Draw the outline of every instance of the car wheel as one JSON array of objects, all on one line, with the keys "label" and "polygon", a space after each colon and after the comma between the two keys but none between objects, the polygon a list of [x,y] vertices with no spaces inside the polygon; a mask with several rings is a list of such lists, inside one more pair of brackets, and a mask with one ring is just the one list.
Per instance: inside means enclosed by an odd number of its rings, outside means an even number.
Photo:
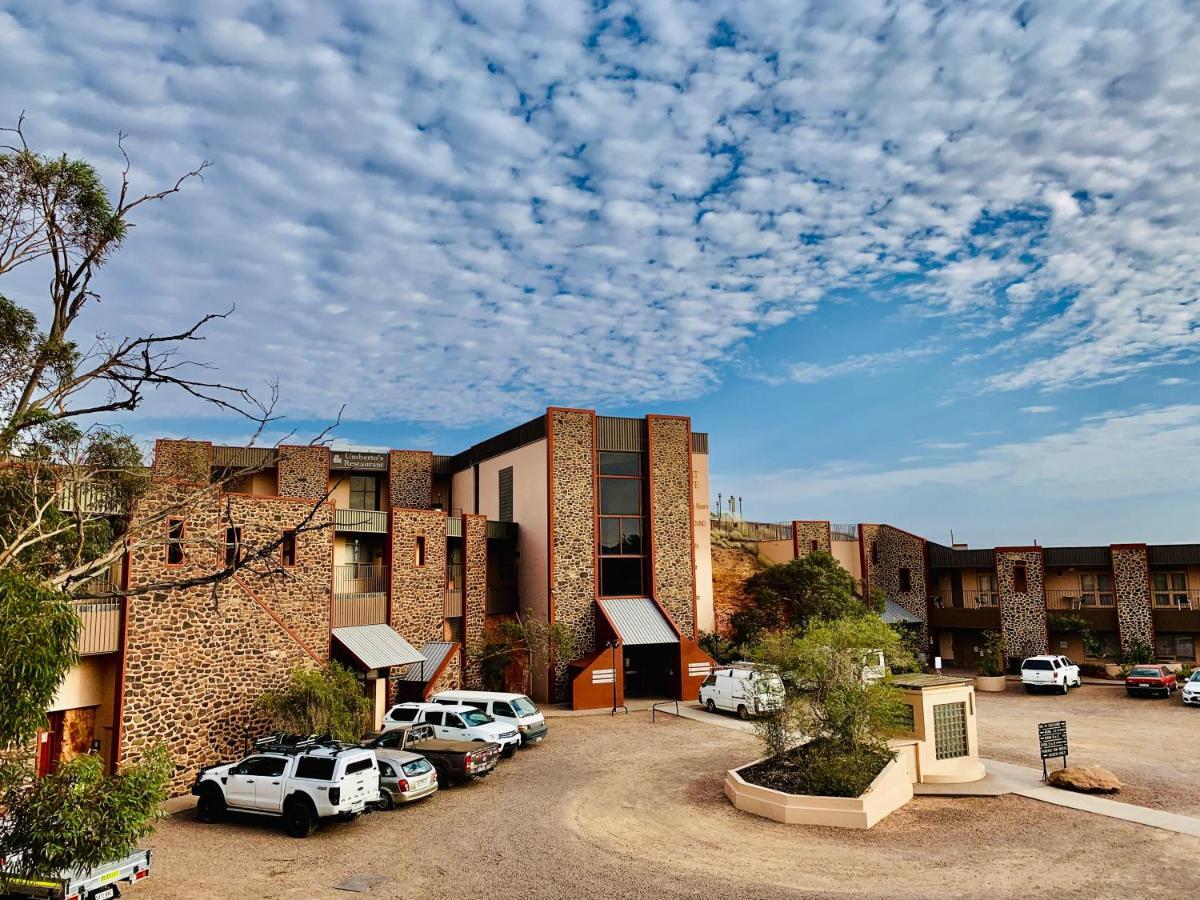
[{"label": "car wheel", "polygon": [[1024,686],[1026,693],[1030,694],[1034,693],[1034,686],[1029,684],[1025,684]]},{"label": "car wheel", "polygon": [[439,765],[435,765],[435,770],[439,789],[446,789],[450,787],[450,781],[447,767],[443,764]]},{"label": "car wheel", "polygon": [[289,835],[295,838],[306,838],[316,829],[317,818],[310,804],[303,800],[291,799],[284,805],[284,823],[285,829]]},{"label": "car wheel", "polygon": [[705,703],[706,708],[709,713],[716,713],[716,707],[714,702],[710,697]]},{"label": "car wheel", "polygon": [[1060,689],[1060,693],[1064,695],[1068,693],[1069,689],[1069,685],[1065,679]]},{"label": "car wheel", "polygon": [[750,716],[749,715],[749,711],[745,705],[740,704],[737,708],[737,714],[740,720],[748,720]]},{"label": "car wheel", "polygon": [[380,794],[380,800],[378,804],[378,809],[382,811],[393,811],[396,807],[396,803],[390,791],[381,789]]},{"label": "car wheel", "polygon": [[197,807],[197,817],[201,822],[214,823],[221,821],[225,815],[226,805],[221,791],[216,786],[208,786],[201,791]]},{"label": "car wheel", "polygon": [[502,747],[501,756],[504,758],[510,758],[514,756],[518,745],[510,744]]},{"label": "car wheel", "polygon": [[1130,690],[1127,689],[1127,696],[1132,698],[1134,696],[1134,692]]}]

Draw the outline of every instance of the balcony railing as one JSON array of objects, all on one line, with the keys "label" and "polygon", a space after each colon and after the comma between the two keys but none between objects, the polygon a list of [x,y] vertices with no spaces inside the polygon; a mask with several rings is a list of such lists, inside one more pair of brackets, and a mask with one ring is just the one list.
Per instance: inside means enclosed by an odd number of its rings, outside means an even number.
[{"label": "balcony railing", "polygon": [[463,537],[463,525],[461,516],[451,516],[447,518],[447,537],[459,538]]},{"label": "balcony railing", "polygon": [[714,533],[718,532],[733,537],[756,541],[793,540],[793,529],[791,524],[751,522],[710,516],[710,526]]},{"label": "balcony railing", "polygon": [[1200,610],[1200,590],[1178,590],[1160,591],[1156,590],[1151,593],[1152,603],[1155,609]]},{"label": "balcony railing", "polygon": [[75,609],[82,622],[78,643],[80,655],[92,655],[116,652],[120,647],[120,627],[122,599],[104,601],[74,600]]},{"label": "balcony railing", "polygon": [[933,595],[930,599],[935,609],[993,609],[999,607],[999,592],[965,592],[962,596],[961,601],[956,602],[951,595]]},{"label": "balcony railing", "polygon": [[855,541],[859,540],[859,528],[857,524],[831,524],[830,529],[831,539],[834,541]]},{"label": "balcony railing", "polygon": [[1112,609],[1115,604],[1115,596],[1111,590],[1093,591],[1051,589],[1046,591],[1046,608],[1052,610],[1062,610],[1066,611],[1094,609]]},{"label": "balcony railing", "polygon": [[373,533],[386,534],[388,530],[388,514],[386,510],[375,510],[339,508],[335,512],[335,529],[344,532]]},{"label": "balcony railing", "polygon": [[381,565],[359,564],[348,564],[333,566],[333,603],[332,628],[371,624],[381,624],[386,622],[387,613],[388,567]]},{"label": "balcony railing", "polygon": [[123,512],[120,494],[114,486],[97,482],[77,482],[65,481],[59,487],[59,508],[64,512],[79,512],[89,515],[119,515]]},{"label": "balcony railing", "polygon": [[447,565],[447,576],[445,596],[445,618],[455,618],[463,616],[464,612],[463,598],[464,578],[464,566],[460,563],[452,563]]}]

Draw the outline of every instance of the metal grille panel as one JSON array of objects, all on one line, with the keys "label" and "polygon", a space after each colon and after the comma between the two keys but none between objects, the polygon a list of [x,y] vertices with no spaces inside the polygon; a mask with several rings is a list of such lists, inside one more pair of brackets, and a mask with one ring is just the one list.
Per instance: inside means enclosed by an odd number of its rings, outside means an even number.
[{"label": "metal grille panel", "polygon": [[513,522],[513,467],[509,466],[498,471],[499,487],[499,520],[503,522]]}]

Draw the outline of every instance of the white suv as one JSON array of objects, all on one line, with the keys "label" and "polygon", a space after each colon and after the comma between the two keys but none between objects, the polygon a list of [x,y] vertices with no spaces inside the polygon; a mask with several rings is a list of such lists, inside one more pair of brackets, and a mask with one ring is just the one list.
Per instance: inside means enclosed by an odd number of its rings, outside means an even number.
[{"label": "white suv", "polygon": [[497,721],[491,716],[467,705],[450,705],[442,703],[425,703],[409,702],[393,706],[385,715],[385,731],[389,723],[423,723],[432,726],[437,738],[453,740],[491,742],[501,745],[503,757],[512,757],[522,741],[517,728]]},{"label": "white suv", "polygon": [[1051,689],[1066,694],[1070,687],[1079,687],[1082,683],[1079,667],[1064,656],[1041,655],[1027,658],[1021,663],[1021,679],[1028,693],[1038,689]]}]

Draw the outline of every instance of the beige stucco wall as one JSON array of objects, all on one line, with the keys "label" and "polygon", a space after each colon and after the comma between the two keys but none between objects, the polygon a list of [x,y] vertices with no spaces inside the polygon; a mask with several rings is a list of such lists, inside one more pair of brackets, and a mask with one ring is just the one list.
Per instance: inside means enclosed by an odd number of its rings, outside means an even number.
[{"label": "beige stucco wall", "polygon": [[[904,694],[904,701],[914,708],[914,731],[911,737],[916,743],[915,759],[918,780],[923,783],[962,783],[982,779],[986,773],[979,759],[976,708],[973,685],[967,684],[930,687],[919,690],[900,688]],[[937,760],[933,716],[933,706],[947,703],[964,703],[966,711],[966,733],[968,754],[964,756]]]},{"label": "beige stucco wall", "polygon": [[473,493],[473,471],[470,467],[453,474],[450,479],[451,489],[450,505],[452,512],[456,511],[460,513],[475,513]]},{"label": "beige stucco wall", "polygon": [[712,631],[716,628],[713,604],[711,540],[709,492],[709,458],[707,454],[692,453],[691,458],[695,567],[696,611],[697,627],[700,632]]},{"label": "beige stucco wall", "polygon": [[792,540],[779,540],[775,541],[757,541],[758,554],[772,564],[782,564],[793,560],[794,545]]},{"label": "beige stucco wall", "polygon": [[860,553],[860,541],[846,541],[833,539],[831,543],[831,553],[843,568],[857,580],[862,580],[862,563]]},{"label": "beige stucco wall", "polygon": [[263,471],[259,471],[229,482],[226,489],[229,493],[243,493],[258,496],[273,496],[277,495],[276,469],[272,468]]},{"label": "beige stucco wall", "polygon": [[109,759],[112,745],[112,729],[118,659],[116,653],[82,657],[78,663],[69,670],[47,711],[49,712],[87,707],[96,707],[94,737],[101,741],[100,754],[104,759]]}]

